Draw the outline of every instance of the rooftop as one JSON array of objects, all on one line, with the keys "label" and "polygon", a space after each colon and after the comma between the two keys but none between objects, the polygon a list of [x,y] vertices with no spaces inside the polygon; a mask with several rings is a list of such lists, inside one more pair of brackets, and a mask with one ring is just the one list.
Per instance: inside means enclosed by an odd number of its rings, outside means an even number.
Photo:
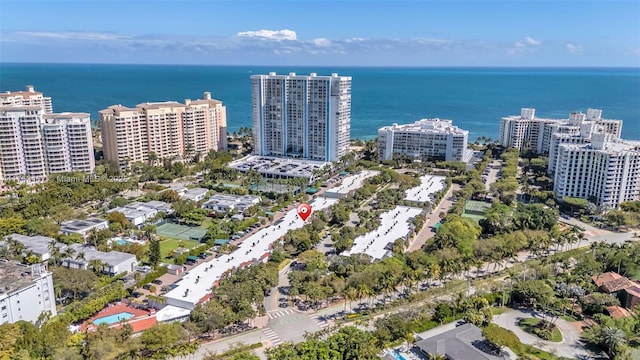
[{"label": "rooftop", "polygon": [[412,219],[421,214],[423,210],[418,208],[402,206],[399,206],[392,210],[381,214],[380,219],[380,226],[374,231],[358,237],[355,239],[351,249],[342,255],[348,256],[358,253],[364,253],[370,256],[374,259],[381,259],[387,256],[390,251],[389,244],[393,244],[394,241],[407,235],[412,231],[413,224],[411,222]]},{"label": "rooftop", "polygon": [[380,128],[380,131],[395,131],[419,133],[443,133],[462,134],[460,135],[468,134],[468,131],[453,125],[452,120],[435,118],[433,119],[422,119],[410,124],[400,124],[394,123],[393,125]]},{"label": "rooftop", "polygon": [[249,205],[261,200],[260,196],[254,195],[246,195],[224,194],[215,194],[210,197],[207,203],[213,203],[227,207],[237,205]]},{"label": "rooftop", "polygon": [[[31,236],[27,236],[15,233],[14,233],[6,237],[17,241],[24,245],[25,249],[30,251],[37,255],[49,254],[49,244],[51,241],[55,241],[55,239],[39,235]],[[61,244],[56,244],[57,248],[62,248],[67,246]]]},{"label": "rooftop", "polygon": [[10,293],[23,288],[29,285],[42,274],[49,274],[44,267],[40,265],[35,265],[29,266],[7,261],[0,260],[0,296],[3,294]]},{"label": "rooftop", "polygon": [[405,192],[405,200],[420,202],[433,202],[433,195],[445,188],[446,181],[446,177],[442,176],[430,175],[425,175],[420,178],[421,182],[419,186],[410,189]]},{"label": "rooftop", "polygon": [[592,279],[598,288],[605,292],[610,293],[616,292],[624,289],[632,285],[631,281],[617,273],[613,272],[608,272],[601,274],[592,276]]},{"label": "rooftop", "polygon": [[[260,230],[243,241],[234,252],[202,263],[189,271],[176,283],[177,287],[164,295],[169,305],[188,304],[193,307],[208,295],[215,283],[221,279],[223,275],[230,271],[247,266],[255,262],[264,260],[269,256],[272,244],[282,237],[290,230],[301,228],[305,223],[298,216],[296,209],[292,209],[278,222]],[[310,203],[314,212],[333,206],[338,200],[320,197]],[[171,302],[172,298],[175,302]]]},{"label": "rooftop", "polygon": [[503,358],[486,352],[480,349],[492,349],[492,346],[483,338],[481,329],[471,323],[467,323],[453,329],[432,337],[416,342],[415,346],[419,348],[424,354],[436,354],[445,355],[450,360],[502,360]]},{"label": "rooftop", "polygon": [[203,188],[191,188],[193,189],[189,189],[181,195],[181,197],[192,200],[199,196],[206,195],[206,193],[210,190]]},{"label": "rooftop", "polygon": [[366,180],[375,176],[379,174],[379,171],[368,170],[364,170],[352,175],[348,176],[342,180],[339,186],[330,189],[326,193],[347,194],[360,188],[361,188]]},{"label": "rooftop", "polygon": [[240,171],[246,172],[252,169],[257,171],[261,174],[277,175],[287,177],[300,177],[311,178],[314,172],[328,165],[327,162],[298,159],[261,156],[251,155],[244,158],[231,162],[229,166]]},{"label": "rooftop", "polygon": [[613,318],[619,318],[630,317],[632,314],[626,309],[622,307],[618,306],[610,306],[606,308],[606,309],[609,315]]},{"label": "rooftop", "polygon": [[90,218],[83,220],[73,220],[61,223],[61,231],[66,232],[73,232],[91,229],[91,228],[102,225],[109,222],[107,220],[98,218]]},{"label": "rooftop", "polygon": [[97,259],[111,266],[114,266],[133,258],[135,260],[135,255],[127,253],[115,251],[105,252],[99,251],[95,248],[91,246],[87,246],[82,244],[73,244],[69,246],[69,247],[75,250],[76,254],[80,253],[84,253],[84,258],[83,262],[87,263],[92,260]]}]

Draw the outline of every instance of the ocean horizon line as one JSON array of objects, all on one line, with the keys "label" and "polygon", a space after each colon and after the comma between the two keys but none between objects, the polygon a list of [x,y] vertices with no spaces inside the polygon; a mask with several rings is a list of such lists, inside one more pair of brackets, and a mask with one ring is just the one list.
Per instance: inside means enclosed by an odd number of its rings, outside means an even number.
[{"label": "ocean horizon line", "polygon": [[312,65],[297,64],[285,65],[255,64],[188,64],[166,63],[105,63],[83,62],[4,62],[0,61],[0,66],[5,65],[41,65],[45,66],[58,65],[89,65],[112,66],[175,66],[198,67],[227,67],[231,68],[252,67],[293,68],[319,68],[323,69],[334,68],[375,69],[495,69],[514,69],[525,70],[529,69],[534,70],[538,69],[543,70],[587,70],[591,69],[604,70],[610,69],[615,70],[636,70],[640,71],[640,65],[635,67],[631,66],[564,66],[554,65],[528,66],[506,65],[434,65],[418,66],[420,65]]}]

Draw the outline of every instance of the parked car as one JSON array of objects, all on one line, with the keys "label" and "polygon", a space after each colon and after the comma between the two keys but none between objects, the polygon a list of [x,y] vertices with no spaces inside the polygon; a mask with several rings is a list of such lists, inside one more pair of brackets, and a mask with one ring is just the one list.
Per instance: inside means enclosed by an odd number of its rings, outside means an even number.
[{"label": "parked car", "polygon": [[162,285],[163,282],[161,280],[157,279],[155,280],[153,280],[152,283],[156,285]]},{"label": "parked car", "polygon": [[143,287],[143,289],[150,291],[152,287],[152,285],[150,284],[145,284]]}]

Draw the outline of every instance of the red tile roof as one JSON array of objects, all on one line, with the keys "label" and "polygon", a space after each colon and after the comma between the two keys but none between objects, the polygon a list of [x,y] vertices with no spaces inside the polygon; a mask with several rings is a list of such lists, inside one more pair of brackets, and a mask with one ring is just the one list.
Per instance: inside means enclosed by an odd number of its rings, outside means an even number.
[{"label": "red tile roof", "polygon": [[607,311],[612,318],[621,318],[628,317],[632,315],[628,310],[619,306],[611,306],[606,308]]},{"label": "red tile roof", "polygon": [[631,285],[626,288],[625,287],[625,292],[630,295],[631,295],[640,299],[640,284],[632,283],[631,284]]},{"label": "red tile roof", "polygon": [[628,287],[632,284],[630,280],[614,272],[608,272],[601,274],[592,276],[592,279],[598,288],[605,292],[610,293],[617,292],[624,289]]}]

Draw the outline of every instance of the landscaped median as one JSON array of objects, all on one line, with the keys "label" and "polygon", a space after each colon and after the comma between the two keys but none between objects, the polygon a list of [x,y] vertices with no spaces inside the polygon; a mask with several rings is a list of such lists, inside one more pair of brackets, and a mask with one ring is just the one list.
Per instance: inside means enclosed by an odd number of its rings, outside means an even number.
[{"label": "landscaped median", "polygon": [[560,331],[556,326],[556,325],[548,321],[536,318],[526,318],[518,321],[518,326],[528,333],[532,334],[540,338],[540,339],[555,342],[562,342],[562,335]]}]

